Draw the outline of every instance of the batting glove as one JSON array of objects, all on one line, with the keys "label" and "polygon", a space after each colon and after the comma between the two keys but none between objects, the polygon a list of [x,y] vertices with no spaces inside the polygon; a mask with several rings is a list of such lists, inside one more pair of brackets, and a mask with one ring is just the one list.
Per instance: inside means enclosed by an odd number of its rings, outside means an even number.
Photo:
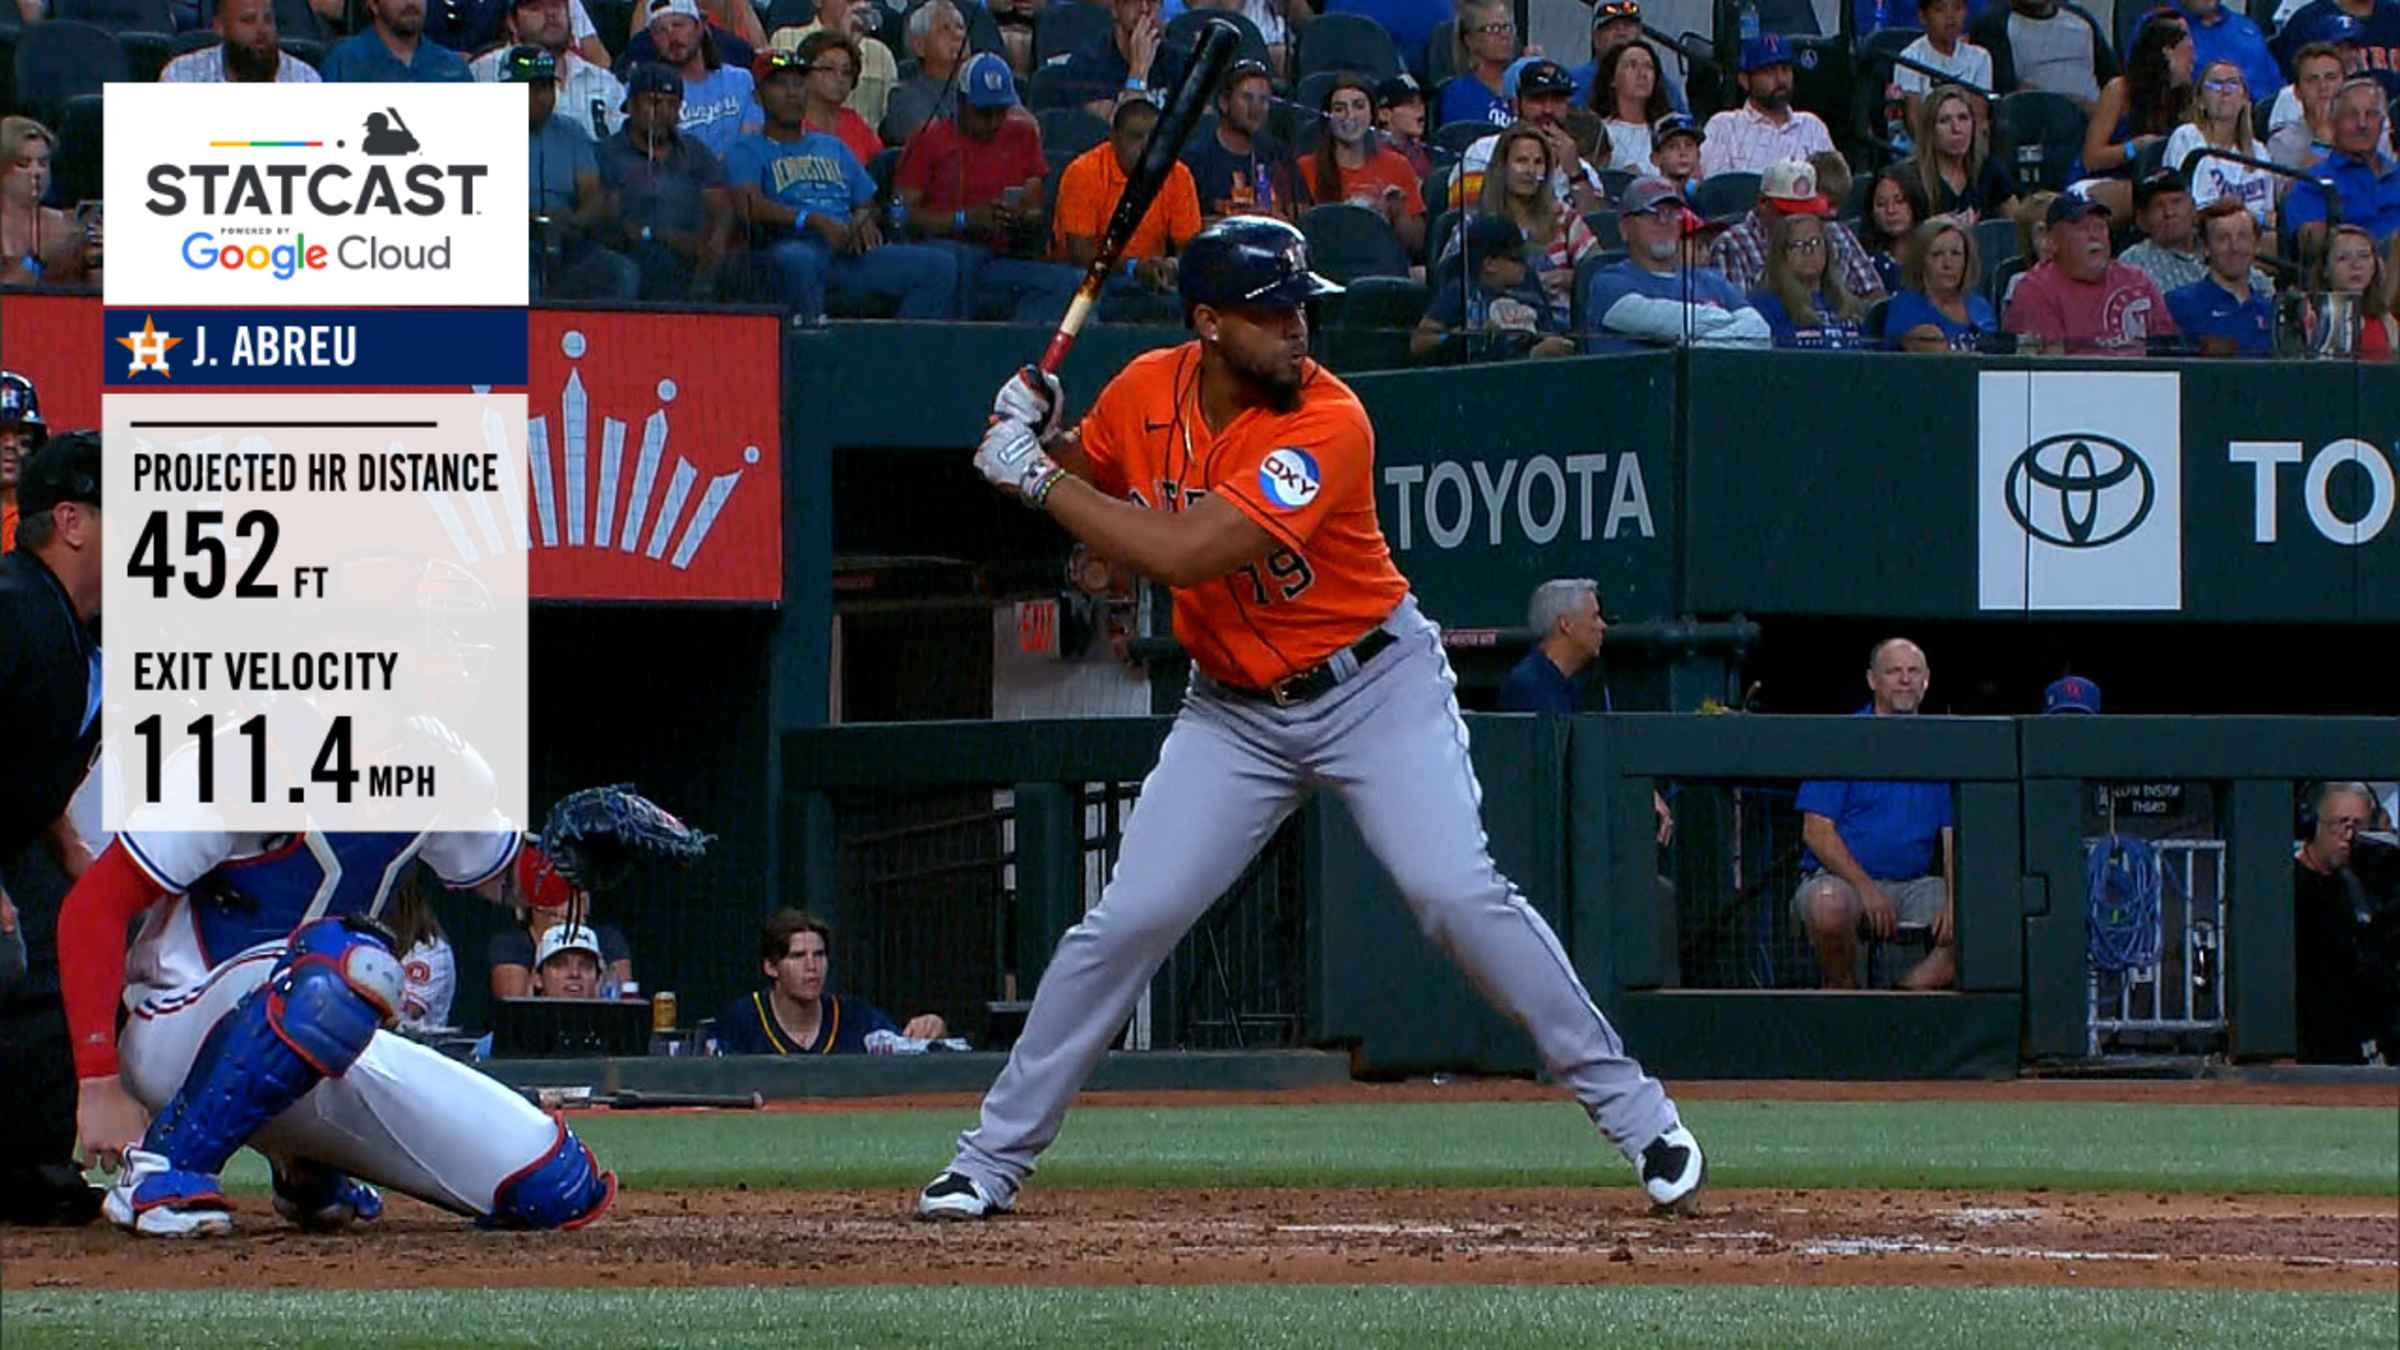
[{"label": "batting glove", "polygon": [[1030,425],[1005,417],[989,426],[975,456],[975,467],[994,486],[1018,495],[1028,505],[1038,508],[1062,471],[1040,446]]},{"label": "batting glove", "polygon": [[1015,421],[1033,429],[1039,441],[1048,442],[1058,434],[1063,412],[1063,386],[1057,377],[1029,365],[1021,368],[1006,381],[997,393],[992,406],[993,415],[1004,421]]}]

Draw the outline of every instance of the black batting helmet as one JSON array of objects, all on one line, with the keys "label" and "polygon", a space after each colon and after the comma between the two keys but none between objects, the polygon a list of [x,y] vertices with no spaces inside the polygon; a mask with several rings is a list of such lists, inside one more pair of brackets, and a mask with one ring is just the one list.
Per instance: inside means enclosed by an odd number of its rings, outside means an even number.
[{"label": "black batting helmet", "polygon": [[1193,236],[1178,260],[1179,291],[1185,307],[1247,305],[1290,307],[1320,296],[1340,293],[1344,288],[1310,271],[1306,239],[1296,227],[1277,219],[1237,215],[1224,219]]},{"label": "black batting helmet", "polygon": [[38,448],[47,440],[47,428],[40,412],[35,387],[28,378],[14,371],[0,369],[0,428],[20,427],[27,442],[27,450]]}]

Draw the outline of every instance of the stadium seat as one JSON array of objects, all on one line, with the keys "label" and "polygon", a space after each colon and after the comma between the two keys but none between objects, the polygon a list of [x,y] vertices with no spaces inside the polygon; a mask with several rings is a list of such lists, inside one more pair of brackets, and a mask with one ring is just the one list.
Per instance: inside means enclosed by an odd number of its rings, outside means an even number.
[{"label": "stadium seat", "polygon": [[1455,165],[1437,164],[1421,183],[1421,197],[1427,211],[1439,211],[1448,205],[1448,196],[1452,176],[1455,172]]},{"label": "stadium seat", "polygon": [[[1302,30],[1294,71],[1301,77],[1323,72],[1350,70],[1364,72],[1378,81],[1396,75],[1403,67],[1400,55],[1388,32],[1377,22],[1362,15],[1334,13],[1321,16]],[[1577,0],[1562,0],[1571,6]]]},{"label": "stadium seat", "polygon": [[1691,195],[1690,207],[1705,219],[1715,220],[1735,218],[1750,211],[1758,195],[1760,175],[1755,173],[1723,173],[1704,179]]},{"label": "stadium seat", "polygon": [[130,68],[124,49],[111,31],[76,20],[54,19],[27,28],[17,40],[13,64],[15,105],[27,110],[44,122],[55,125],[67,100],[78,94],[98,93],[106,82],[130,80]]},{"label": "stadium seat", "polygon": [[1854,83],[1851,122],[1856,139],[1879,150],[1884,161],[1899,157],[1901,150],[1894,142],[1888,115],[1887,88],[1894,80],[1900,68],[1874,57],[1884,54],[1896,55],[1922,35],[1919,28],[1884,28],[1866,36],[1860,43]]},{"label": "stadium seat", "polygon": [[1065,57],[1037,67],[1029,79],[1025,101],[1028,107],[1038,110],[1051,108],[1080,106],[1073,87],[1068,82]]},{"label": "stadium seat", "polygon": [[1427,234],[1427,249],[1426,256],[1430,261],[1438,263],[1463,215],[1460,209],[1436,209],[1429,204],[1429,210],[1435,210]]},{"label": "stadium seat", "polygon": [[1046,62],[1054,56],[1071,53],[1089,44],[1112,27],[1114,17],[1106,7],[1081,0],[1068,0],[1039,10],[1036,21],[1036,62]]},{"label": "stadium seat", "polygon": [[1624,253],[1595,250],[1577,263],[1574,273],[1571,301],[1571,326],[1578,335],[1590,331],[1591,319],[1585,312],[1585,297],[1591,277],[1603,268],[1623,259]]},{"label": "stadium seat", "polygon": [[[635,8],[633,0],[585,0],[586,10],[612,62],[622,57],[630,39],[631,17]],[[306,0],[279,0],[279,4],[297,3],[306,8]],[[770,36],[774,30],[772,23],[765,23]],[[279,30],[282,25],[279,11]]]},{"label": "stadium seat", "polygon": [[1425,56],[1425,85],[1428,90],[1434,89],[1458,72],[1459,64],[1457,22],[1454,18],[1437,25],[1429,36]]},{"label": "stadium seat", "polygon": [[1459,121],[1446,124],[1435,130],[1428,138],[1431,143],[1439,146],[1453,156],[1463,155],[1474,142],[1497,133],[1501,128],[1485,121]]},{"label": "stadium seat", "polygon": [[1891,298],[1887,296],[1873,301],[1866,310],[1862,324],[1863,335],[1875,346],[1879,347],[1885,342],[1888,326],[1888,316]]},{"label": "stadium seat", "polygon": [[1625,190],[1638,175],[1628,170],[1609,169],[1600,171],[1599,176],[1603,193],[1611,203],[1620,200]]},{"label": "stadium seat", "polygon": [[1409,260],[1387,221],[1378,212],[1348,202],[1314,206],[1304,213],[1299,224],[1309,243],[1309,261],[1315,270],[1343,283],[1364,276],[1408,276]]},{"label": "stadium seat", "polygon": [[872,158],[867,167],[876,187],[877,202],[888,202],[891,198],[894,175],[903,147],[886,147]]},{"label": "stadium seat", "polygon": [[1528,51],[1539,50],[1569,69],[1577,68],[1591,59],[1592,5],[1585,0],[1523,0],[1519,7],[1522,40]]},{"label": "stadium seat", "polygon": [[222,39],[213,29],[202,28],[190,30],[175,34],[172,40],[170,59],[219,44]]},{"label": "stadium seat", "polygon": [[[805,26],[815,21],[815,0],[773,0],[761,10],[762,27],[770,38],[782,28]],[[605,36],[607,29],[595,16],[595,25],[600,27]],[[898,54],[904,51],[904,47],[895,47],[894,52]],[[630,26],[629,16],[624,26]],[[889,11],[889,6],[878,6]]]},{"label": "stadium seat", "polygon": [[1197,50],[1201,28],[1211,18],[1229,21],[1241,31],[1242,37],[1237,52],[1237,59],[1247,58],[1270,64],[1269,48],[1261,32],[1252,21],[1238,11],[1207,9],[1188,9],[1168,24],[1162,41],[1166,44],[1178,45],[1188,52]]},{"label": "stadium seat", "polygon": [[127,30],[115,34],[126,54],[132,80],[142,83],[154,83],[166,63],[174,54],[174,39],[170,33]]},{"label": "stadium seat", "polygon": [[1600,247],[1605,250],[1621,250],[1625,248],[1619,215],[1611,209],[1586,213],[1584,220]]},{"label": "stadium seat", "polygon": [[2009,282],[2015,277],[2030,269],[2031,259],[2018,255],[1999,267],[1990,269],[1988,273],[1988,298],[1996,313],[2005,319],[2004,301],[2007,294]]},{"label": "stadium seat", "polygon": [[1314,151],[1322,133],[1323,116],[1312,107],[1304,107],[1295,100],[1279,98],[1270,105],[1266,129],[1268,133],[1298,155]]},{"label": "stadium seat", "polygon": [[1109,127],[1107,122],[1082,107],[1049,107],[1036,114],[1045,151],[1063,151],[1071,158],[1108,140]]},{"label": "stadium seat", "polygon": [[1974,237],[1983,272],[1987,276],[2019,255],[2020,237],[2014,221],[2004,217],[1980,220],[1974,228]]},{"label": "stadium seat", "polygon": [[320,69],[324,63],[327,47],[325,42],[306,39],[279,39],[279,46],[285,54],[308,65],[313,69]]},{"label": "stadium seat", "polygon": [[[332,36],[328,27],[307,0],[276,0],[273,7],[279,39],[294,38],[324,42]],[[595,8],[586,7],[605,42],[609,30]],[[627,13],[620,9],[615,15],[620,46],[627,26]]]},{"label": "stadium seat", "polygon": [[170,33],[176,28],[168,0],[57,0],[51,12],[56,18],[80,21],[114,31],[136,31]]},{"label": "stadium seat", "polygon": [[2019,91],[1999,99],[1996,121],[2013,153],[2010,161],[2020,192],[2064,189],[2072,166],[2079,160],[2087,122],[2086,114],[2071,100],[2062,95],[2041,91]]},{"label": "stadium seat", "polygon": [[[1321,112],[1325,97],[1336,79],[1345,74],[1353,72],[1346,68],[1335,70],[1321,70],[1303,76],[1296,82],[1290,101],[1302,109]],[[1369,76],[1371,84],[1375,77]]]}]

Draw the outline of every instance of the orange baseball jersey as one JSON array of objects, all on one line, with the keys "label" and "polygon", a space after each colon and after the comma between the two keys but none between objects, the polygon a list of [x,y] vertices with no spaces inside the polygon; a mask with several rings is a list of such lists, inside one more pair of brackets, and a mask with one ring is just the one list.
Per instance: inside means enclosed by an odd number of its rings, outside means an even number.
[{"label": "orange baseball jersey", "polygon": [[1256,689],[1319,664],[1378,625],[1409,591],[1380,532],[1374,496],[1372,426],[1350,387],[1311,360],[1305,363],[1299,408],[1287,414],[1252,407],[1214,434],[1198,406],[1199,345],[1196,341],[1136,357],[1103,391],[1077,430],[1097,488],[1151,509],[1180,511],[1212,492],[1225,497],[1273,538],[1278,548],[1222,577],[1173,592],[1175,634],[1203,672],[1220,682]]}]

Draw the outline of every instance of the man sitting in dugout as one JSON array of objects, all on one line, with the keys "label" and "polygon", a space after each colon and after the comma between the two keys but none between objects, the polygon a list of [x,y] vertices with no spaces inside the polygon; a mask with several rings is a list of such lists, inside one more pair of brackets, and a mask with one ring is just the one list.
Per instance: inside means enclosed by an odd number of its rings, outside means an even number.
[{"label": "man sitting in dugout", "polygon": [[881,1010],[861,999],[828,993],[831,927],[822,919],[803,910],[784,909],[770,916],[762,926],[759,956],[768,987],[734,999],[716,1017],[716,1037],[722,1054],[818,1055],[867,1052],[866,1037],[879,1029],[912,1039],[935,1040],[948,1035],[944,1019],[932,1013],[919,1014],[900,1028]]}]

